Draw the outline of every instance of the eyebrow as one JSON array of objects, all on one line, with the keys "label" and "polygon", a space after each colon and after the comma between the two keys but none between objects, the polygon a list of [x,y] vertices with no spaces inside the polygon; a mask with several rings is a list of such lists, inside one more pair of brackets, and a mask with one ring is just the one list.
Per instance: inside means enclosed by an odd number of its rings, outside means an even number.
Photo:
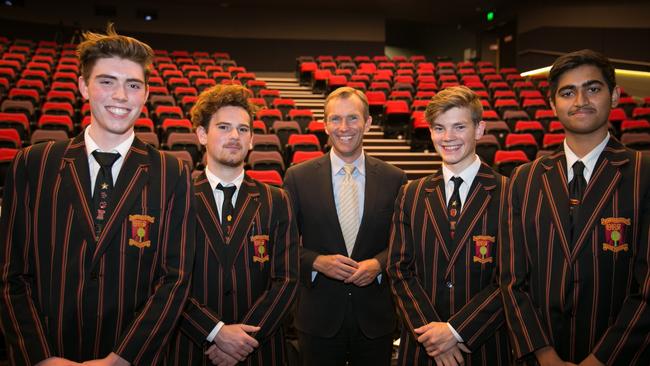
[{"label": "eyebrow", "polygon": [[[586,81],[579,86],[583,87],[587,87],[591,86],[595,84],[603,86],[606,84],[602,81],[597,79],[593,79],[591,80]],[[570,85],[563,86],[558,89],[558,93],[559,91],[568,90],[575,90],[576,86],[572,84]]]},{"label": "eyebrow", "polygon": [[[97,78],[103,78],[108,79],[117,80],[118,78],[112,75],[104,74],[100,74],[95,76]],[[144,84],[144,81],[140,79],[136,78],[129,78],[125,80],[128,82],[135,82]]]}]

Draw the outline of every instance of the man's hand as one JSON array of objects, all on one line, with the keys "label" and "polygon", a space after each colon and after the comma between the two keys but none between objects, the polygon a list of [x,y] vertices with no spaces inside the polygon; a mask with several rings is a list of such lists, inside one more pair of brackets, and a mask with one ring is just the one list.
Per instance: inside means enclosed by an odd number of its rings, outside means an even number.
[{"label": "man's hand", "polygon": [[381,272],[381,266],[378,260],[374,258],[373,258],[357,262],[358,267],[354,273],[343,282],[348,283],[352,283],[357,286],[361,287],[369,285]]},{"label": "man's hand", "polygon": [[570,362],[566,362],[561,359],[553,347],[549,346],[536,350],[535,354],[538,361],[541,366],[576,366],[576,364]]},{"label": "man's hand", "polygon": [[238,360],[228,355],[215,344],[212,344],[205,353],[211,361],[213,365],[224,366],[233,366],[237,364]]},{"label": "man's hand", "polygon": [[464,365],[464,360],[459,347],[453,346],[449,351],[442,353],[434,358],[437,366],[449,366]]},{"label": "man's hand", "polygon": [[259,331],[260,327],[243,324],[234,324],[230,325],[225,325],[219,330],[213,342],[225,353],[239,361],[244,361],[249,354],[259,345],[258,341],[248,334]]},{"label": "man's hand", "polygon": [[56,357],[50,357],[36,364],[35,366],[69,366],[82,365],[79,363],[68,360],[64,358]]},{"label": "man's hand", "polygon": [[432,357],[435,357],[452,349],[458,342],[450,330],[447,324],[443,322],[432,322],[416,329],[415,328],[415,333],[419,335],[418,342],[422,343],[426,350],[428,355]]},{"label": "man's hand", "polygon": [[127,366],[131,364],[115,353],[111,352],[106,358],[86,361],[82,365],[101,366]]},{"label": "man's hand", "polygon": [[338,254],[334,255],[321,255],[317,256],[313,264],[313,269],[333,279],[340,280],[345,280],[355,273],[360,264],[348,257]]}]

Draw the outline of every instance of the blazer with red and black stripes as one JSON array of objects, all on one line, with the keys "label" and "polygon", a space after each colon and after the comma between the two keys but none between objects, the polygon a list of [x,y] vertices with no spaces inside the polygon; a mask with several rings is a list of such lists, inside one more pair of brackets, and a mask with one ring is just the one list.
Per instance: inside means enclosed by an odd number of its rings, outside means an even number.
[{"label": "blazer with red and black stripes", "polygon": [[510,365],[510,350],[504,327],[505,321],[497,279],[497,252],[500,248],[499,217],[505,198],[507,179],[493,171],[489,166],[482,164],[470,188],[457,223],[453,238],[450,231],[442,169],[430,176],[411,182],[402,188],[396,202],[391,235],[387,273],[403,323],[399,353],[398,365],[435,365],[434,359],[428,356],[425,349],[417,340],[418,336],[413,330],[431,322],[449,322],[463,339],[473,353],[464,355],[466,365]]},{"label": "blazer with red and black stripes", "polygon": [[71,140],[33,145],[19,152],[10,169],[5,187],[0,232],[0,319],[7,343],[9,360],[12,365],[33,365],[46,358],[57,356],[76,361],[102,358],[113,352],[135,365],[154,365],[160,361],[189,291],[190,272],[194,257],[195,217],[189,171],[180,161],[145,144],[136,137],[126,156],[109,203],[106,224],[98,239],[94,232],[89,168],[84,139],[82,134]]},{"label": "blazer with red and black stripes", "polygon": [[191,293],[181,319],[178,333],[173,342],[169,363],[177,365],[211,365],[210,360],[204,355],[206,338],[219,321],[229,324],[241,323],[261,327],[260,331],[251,335],[261,344],[243,363],[250,365],[283,365],[286,361],[283,332],[281,325],[296,295],[299,273],[298,233],[288,195],[284,190],[262,183],[247,177],[242,182],[235,207],[235,220],[228,236],[220,222],[211,187],[204,172],[195,182],[195,193],[197,212],[196,256]]},{"label": "blazer with red and black stripes", "polygon": [[563,360],[579,363],[591,353],[607,365],[650,365],[650,269],[650,157],[626,148],[611,136],[609,142],[599,157],[585,191],[575,229],[576,242],[572,242],[570,220],[566,160],[563,149],[518,168],[513,174],[508,195],[508,207],[502,230],[509,241],[500,255],[501,276],[500,280],[508,324],[515,353],[518,358],[524,357],[545,346],[553,346]]}]

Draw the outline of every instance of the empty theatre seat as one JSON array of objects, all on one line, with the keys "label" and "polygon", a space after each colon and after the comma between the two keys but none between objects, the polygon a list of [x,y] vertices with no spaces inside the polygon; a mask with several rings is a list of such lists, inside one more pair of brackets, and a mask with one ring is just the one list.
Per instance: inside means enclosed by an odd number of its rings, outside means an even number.
[{"label": "empty theatre seat", "polygon": [[511,133],[506,136],[505,144],[504,145],[507,150],[520,150],[525,152],[529,160],[533,160],[535,158],[538,148],[537,142],[532,134],[513,134]]},{"label": "empty theatre seat", "polygon": [[509,177],[514,169],[518,166],[530,161],[526,154],[520,150],[508,151],[500,150],[495,153],[494,162],[495,169],[501,174],[505,176]]},{"label": "empty theatre seat", "polygon": [[37,124],[38,128],[43,129],[51,129],[67,131],[65,132],[70,136],[74,129],[73,122],[70,116],[66,115],[42,115],[39,119]]},{"label": "empty theatre seat", "polygon": [[560,147],[563,143],[565,136],[563,133],[549,133],[544,135],[542,145],[542,149],[547,150],[554,150]]},{"label": "empty theatre seat", "polygon": [[10,128],[0,128],[0,148],[10,148],[17,149],[21,147],[22,143],[21,138],[17,130]]},{"label": "empty theatre seat", "polygon": [[477,141],[476,146],[476,154],[480,157],[482,161],[489,165],[493,165],[496,152],[500,150],[500,145],[495,135],[485,134]]},{"label": "empty theatre seat", "polygon": [[325,154],[321,151],[296,151],[293,155],[291,162],[291,165],[299,164],[299,163],[323,156]]},{"label": "empty theatre seat", "polygon": [[650,121],[643,119],[637,120],[624,120],[621,125],[621,133],[650,133]]},{"label": "empty theatre seat", "polygon": [[20,136],[21,140],[27,140],[28,136],[30,132],[30,125],[26,115],[21,113],[0,113],[0,128],[10,128],[16,130]]},{"label": "empty theatre seat", "polygon": [[650,151],[650,135],[646,133],[626,133],[621,135],[621,142],[627,147],[635,150]]},{"label": "empty theatre seat", "polygon": [[384,124],[384,134],[386,138],[391,138],[400,135],[405,136],[410,120],[411,115],[409,106],[404,100],[390,100],[385,103],[383,126]]},{"label": "empty theatre seat", "polygon": [[273,170],[246,170],[246,175],[253,179],[257,180],[264,183],[276,186],[281,187],[283,183],[282,177],[277,171]]},{"label": "empty theatre seat", "polygon": [[278,172],[282,177],[285,170],[285,166],[282,155],[276,151],[250,151],[247,162],[249,167],[254,170],[274,170]]},{"label": "empty theatre seat", "polygon": [[257,120],[262,120],[266,125],[269,131],[272,127],[273,123],[277,121],[282,120],[282,112],[277,109],[264,109],[257,111],[256,116]]},{"label": "empty theatre seat", "polygon": [[424,117],[424,111],[414,111],[411,115],[411,124],[410,141],[411,151],[423,151],[427,150],[429,151],[433,150],[433,145],[431,140],[429,126]]},{"label": "empty theatre seat", "polygon": [[273,134],[259,135],[261,134],[255,134],[253,137],[253,149],[251,150],[258,151],[275,151],[279,152],[283,150],[281,144],[280,146],[280,141],[277,135]]}]

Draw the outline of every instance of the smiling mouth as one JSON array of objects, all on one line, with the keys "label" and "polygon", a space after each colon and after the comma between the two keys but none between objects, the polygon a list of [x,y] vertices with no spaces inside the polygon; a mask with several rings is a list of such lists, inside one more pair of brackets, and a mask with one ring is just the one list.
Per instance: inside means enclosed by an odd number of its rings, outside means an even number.
[{"label": "smiling mouth", "polygon": [[445,146],[441,146],[443,150],[447,151],[452,152],[460,150],[460,149],[462,145],[449,145]]},{"label": "smiling mouth", "polygon": [[119,116],[123,116],[127,115],[130,111],[130,109],[118,107],[108,106],[107,105],[106,110],[112,114]]}]

